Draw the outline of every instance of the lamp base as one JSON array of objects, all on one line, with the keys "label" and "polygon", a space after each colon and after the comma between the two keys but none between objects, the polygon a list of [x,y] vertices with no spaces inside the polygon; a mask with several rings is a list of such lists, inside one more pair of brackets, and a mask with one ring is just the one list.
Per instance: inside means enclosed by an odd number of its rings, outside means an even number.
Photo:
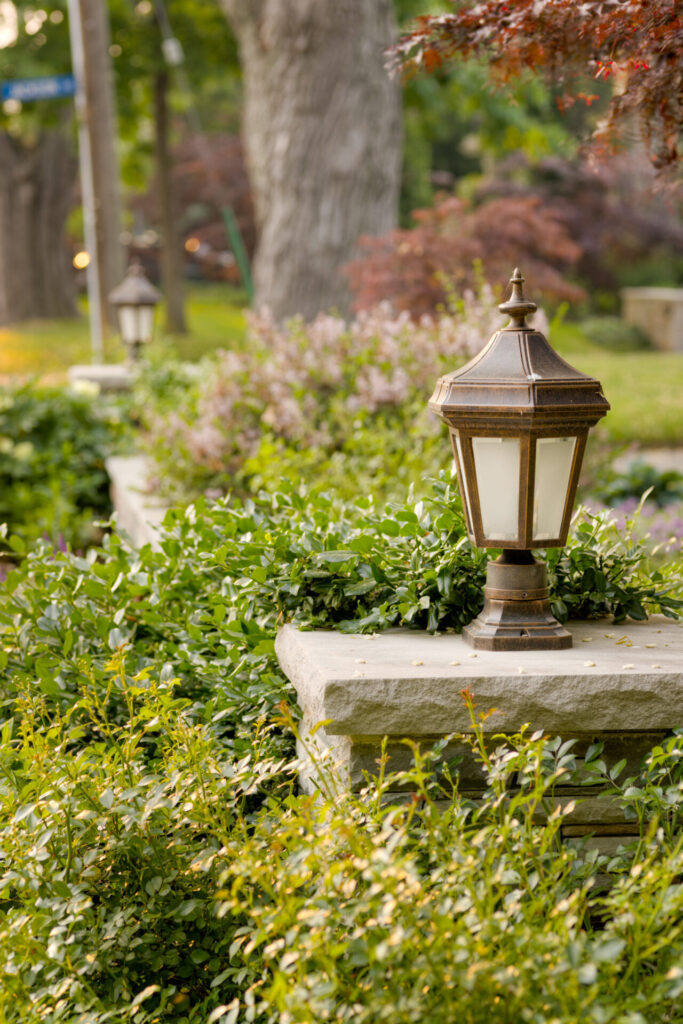
[{"label": "lamp base", "polygon": [[572,636],[551,613],[546,565],[536,561],[529,551],[504,550],[502,556],[488,564],[486,585],[484,589],[485,604],[481,614],[463,629],[463,638],[476,649],[513,651],[565,649],[572,647]]}]

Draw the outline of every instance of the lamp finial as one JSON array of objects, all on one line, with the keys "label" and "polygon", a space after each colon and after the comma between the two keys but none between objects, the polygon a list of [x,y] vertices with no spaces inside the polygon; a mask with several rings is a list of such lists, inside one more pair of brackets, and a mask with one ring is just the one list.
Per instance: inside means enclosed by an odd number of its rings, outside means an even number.
[{"label": "lamp finial", "polygon": [[524,330],[527,326],[524,318],[537,310],[537,305],[523,296],[523,287],[524,279],[519,268],[515,268],[509,283],[512,289],[510,298],[498,307],[500,312],[511,317],[511,321],[506,327]]}]

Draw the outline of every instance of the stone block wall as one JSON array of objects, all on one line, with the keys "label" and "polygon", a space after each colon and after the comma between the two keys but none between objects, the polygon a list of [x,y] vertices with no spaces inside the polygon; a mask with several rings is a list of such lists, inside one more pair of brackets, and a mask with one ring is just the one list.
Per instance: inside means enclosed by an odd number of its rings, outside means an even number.
[{"label": "stone block wall", "polygon": [[[408,737],[424,749],[446,735],[467,733],[470,716],[460,694],[465,687],[473,692],[479,710],[499,709],[483,723],[486,733],[515,733],[523,726],[577,741],[572,749],[579,765],[590,743],[604,742],[603,758],[608,768],[625,758],[625,775],[636,775],[648,751],[683,721],[683,625],[659,618],[616,628],[607,621],[571,623],[575,648],[559,652],[473,652],[458,635],[433,635],[398,629],[374,636],[345,635],[329,631],[301,632],[288,625],[281,630],[275,643],[281,667],[295,686],[303,715],[300,750],[302,788],[313,792],[317,784],[316,757],[332,768],[339,784],[359,791],[376,770],[385,737],[388,772],[410,768],[413,751],[403,740]],[[563,834],[567,837],[596,836],[603,851],[615,847],[638,828],[624,818],[621,808],[575,777],[555,789],[556,802],[576,801],[576,808],[564,819]],[[485,786],[482,770],[469,746],[455,736],[441,755],[449,760],[457,757],[461,792],[475,799]]]}]

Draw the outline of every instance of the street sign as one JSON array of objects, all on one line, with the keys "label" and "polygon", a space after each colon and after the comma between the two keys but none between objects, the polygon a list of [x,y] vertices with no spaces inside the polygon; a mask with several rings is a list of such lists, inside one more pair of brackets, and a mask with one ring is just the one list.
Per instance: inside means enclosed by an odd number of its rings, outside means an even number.
[{"label": "street sign", "polygon": [[22,79],[15,79],[3,82],[0,87],[0,97],[2,101],[13,100],[24,102],[42,99],[54,99],[74,96],[76,91],[76,84],[74,74],[63,74],[38,78]]}]

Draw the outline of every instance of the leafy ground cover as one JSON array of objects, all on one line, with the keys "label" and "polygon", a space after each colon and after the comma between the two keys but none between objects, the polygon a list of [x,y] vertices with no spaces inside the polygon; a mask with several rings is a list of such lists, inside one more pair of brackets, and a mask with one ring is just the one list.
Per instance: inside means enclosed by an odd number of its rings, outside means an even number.
[{"label": "leafy ground cover", "polygon": [[[538,807],[552,808],[552,786],[573,765],[570,748],[536,737],[516,737],[495,752],[478,747],[490,790],[480,810],[457,795],[457,766],[452,785],[419,756],[407,780],[417,795],[413,804],[387,807],[383,795],[392,780],[372,783],[360,798],[330,791],[320,803],[293,793],[293,697],[273,655],[274,631],[282,621],[370,630],[394,624],[453,629],[479,609],[484,555],[469,548],[459,507],[443,480],[428,499],[384,507],[365,502],[355,508],[322,495],[290,491],[242,502],[199,503],[169,514],[159,550],[128,551],[114,532],[84,557],[39,546],[10,576],[0,599],[2,742],[0,746],[0,1010],[5,1021],[261,1022],[320,1020],[451,1021],[455,1005],[471,1020],[586,1020],[635,1024],[675,1020],[683,981],[678,958],[683,917],[680,737],[654,752],[641,778],[608,780],[629,814],[642,822],[642,838],[612,860],[558,842],[559,813],[538,825]],[[561,614],[639,616],[658,608],[675,615],[682,592],[681,563],[652,574],[642,549],[600,516],[577,522],[570,545],[551,562],[554,605]],[[608,871],[616,883],[607,893],[596,882]],[[501,799],[519,776],[523,783],[508,801]],[[454,797],[446,811],[434,801]]]},{"label": "leafy ground cover", "polygon": [[100,534],[95,521],[109,518],[111,507],[105,459],[125,430],[120,410],[73,391],[57,388],[41,388],[26,384],[13,388],[0,388],[0,521],[12,537],[13,551],[17,556],[37,539],[43,537],[56,546],[72,545],[76,549],[83,548],[97,540]]}]

